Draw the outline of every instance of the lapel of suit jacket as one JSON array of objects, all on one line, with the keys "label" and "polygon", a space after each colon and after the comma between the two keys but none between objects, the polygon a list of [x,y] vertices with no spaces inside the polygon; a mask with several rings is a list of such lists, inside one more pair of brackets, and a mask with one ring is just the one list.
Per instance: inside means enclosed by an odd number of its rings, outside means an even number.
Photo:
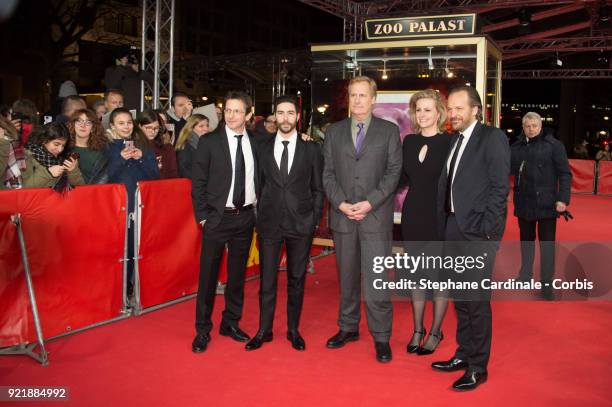
[{"label": "lapel of suit jacket", "polygon": [[355,151],[355,145],[352,139],[352,135],[351,120],[350,116],[349,118],[345,119],[343,124],[343,128],[341,130],[342,143],[344,144],[343,148],[348,155],[354,159],[356,158]]},{"label": "lapel of suit jacket", "polygon": [[245,133],[248,138],[251,151],[251,155],[253,160],[254,178],[255,190],[257,191],[259,182],[258,175],[258,166],[259,166],[255,143],[255,137],[252,132],[245,128]]},{"label": "lapel of suit jacket", "polygon": [[266,141],[263,147],[262,162],[259,164],[262,165],[262,170],[267,167],[271,169],[271,175],[275,181],[282,185],[280,170],[276,161],[274,153],[275,145],[275,136],[270,140]]},{"label": "lapel of suit jacket", "polygon": [[287,185],[296,177],[298,172],[296,168],[300,165],[305,153],[305,145],[303,145],[304,141],[300,137],[298,132],[293,160],[289,174]]},{"label": "lapel of suit jacket", "polygon": [[[229,169],[229,174],[233,174],[233,169],[229,144],[226,131],[224,126],[223,125],[220,132],[221,138],[220,142],[222,151],[226,159],[224,161],[227,165]],[[231,184],[231,176],[230,178],[230,186]]]},{"label": "lapel of suit jacket", "polygon": [[[360,153],[359,151],[359,156],[363,155],[367,148],[373,141],[373,139],[377,133],[378,122],[378,118],[371,116],[370,124],[369,125],[364,139],[362,143]],[[352,134],[351,137],[352,139]]]},{"label": "lapel of suit jacket", "polygon": [[454,133],[451,139],[450,147],[446,155],[446,157],[444,163],[442,174],[444,178],[444,185],[446,185],[446,180],[448,176],[448,165],[447,165],[457,141],[459,136],[458,133]]},{"label": "lapel of suit jacket", "polygon": [[467,162],[472,159],[476,146],[479,141],[482,124],[479,122],[477,122],[465,148],[453,179],[457,179],[463,169],[464,169]]}]

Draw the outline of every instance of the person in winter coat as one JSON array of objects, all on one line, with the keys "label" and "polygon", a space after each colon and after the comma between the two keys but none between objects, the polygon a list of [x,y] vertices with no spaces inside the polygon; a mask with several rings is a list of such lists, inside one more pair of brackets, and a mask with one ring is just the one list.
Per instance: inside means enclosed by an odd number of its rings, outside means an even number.
[{"label": "person in winter coat", "polygon": [[176,152],[179,172],[179,176],[183,178],[191,178],[192,172],[192,166],[200,137],[209,132],[209,120],[206,116],[199,114],[194,114],[189,117],[178,138],[176,145]]},{"label": "person in winter coat", "polygon": [[108,182],[108,139],[105,137],[102,125],[98,120],[94,111],[87,109],[78,109],[72,116],[67,125],[70,132],[70,136],[69,147],[70,151],[78,153],[80,157],[79,164],[80,169],[87,184],[103,184]]},{"label": "person in winter coat", "polygon": [[570,201],[571,181],[572,177],[564,145],[552,136],[550,131],[542,130],[542,117],[536,113],[528,112],[523,118],[523,133],[511,147],[511,173],[515,177],[514,194],[514,214],[518,219],[520,231],[522,266],[517,280],[528,281],[532,278],[535,247],[536,227],[540,241],[542,296],[550,301],[554,298],[551,284],[554,276],[556,221],[558,216],[566,211]]},{"label": "person in winter coat", "polygon": [[51,123],[33,132],[26,146],[26,168],[22,175],[24,188],[39,188],[50,187],[60,192],[67,190],[72,186],[86,184],[78,167],[78,157],[64,154],[64,149],[69,140],[70,135],[66,126],[60,123]]}]

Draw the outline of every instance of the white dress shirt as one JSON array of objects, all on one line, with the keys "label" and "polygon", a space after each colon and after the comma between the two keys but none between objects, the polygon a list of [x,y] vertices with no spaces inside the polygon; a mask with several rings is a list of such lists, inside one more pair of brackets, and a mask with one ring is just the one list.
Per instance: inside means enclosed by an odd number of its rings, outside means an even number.
[{"label": "white dress shirt", "polygon": [[[469,141],[478,120],[476,120],[464,131],[460,133],[463,135],[463,140],[456,159],[455,166],[452,170],[453,176],[453,184],[455,180],[454,175],[461,161],[462,156]],[[447,172],[449,175],[451,174],[450,163],[454,154],[457,143],[455,143],[449,155],[447,162]],[[452,184],[451,187],[451,193],[450,198],[451,208],[451,212],[454,212],[454,206],[452,190]]]},{"label": "white dress shirt", "polygon": [[288,172],[290,173],[292,165],[293,159],[294,159],[297,140],[297,131],[293,132],[289,139],[286,139],[282,137],[279,130],[276,136],[275,140],[274,149],[274,156],[278,167],[280,171],[280,168],[282,155],[284,148],[283,141],[289,141],[289,144],[287,145],[288,153]]},{"label": "white dress shirt", "polygon": [[[255,204],[256,200],[254,177],[255,175],[254,160],[249,137],[245,128],[241,142],[245,165],[245,205]],[[238,134],[225,125],[225,129],[229,146],[232,167],[232,171],[231,175],[232,179],[230,188],[226,204],[226,207],[234,207],[233,200],[233,194],[235,181],[234,177],[235,171],[237,140],[236,136]]]}]

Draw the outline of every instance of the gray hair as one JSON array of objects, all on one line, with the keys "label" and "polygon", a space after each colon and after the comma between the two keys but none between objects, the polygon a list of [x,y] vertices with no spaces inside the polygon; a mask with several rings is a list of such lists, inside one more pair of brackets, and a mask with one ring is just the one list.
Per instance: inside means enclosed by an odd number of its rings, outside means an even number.
[{"label": "gray hair", "polygon": [[535,120],[541,123],[542,123],[542,118],[538,113],[532,112],[528,112],[523,116],[522,121],[523,125],[527,120]]}]

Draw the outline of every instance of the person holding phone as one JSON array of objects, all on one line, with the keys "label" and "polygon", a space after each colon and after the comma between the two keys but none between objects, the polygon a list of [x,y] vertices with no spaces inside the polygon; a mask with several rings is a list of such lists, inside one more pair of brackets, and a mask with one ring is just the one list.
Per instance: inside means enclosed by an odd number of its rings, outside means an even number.
[{"label": "person holding phone", "polygon": [[110,183],[123,183],[126,187],[128,194],[128,210],[133,212],[134,204],[134,194],[136,190],[137,182],[145,180],[159,179],[159,170],[155,156],[141,132],[134,124],[132,114],[126,108],[117,108],[110,114],[110,128],[107,133],[110,139],[108,173]]},{"label": "person holding phone", "polygon": [[65,125],[58,123],[51,123],[32,133],[26,147],[26,168],[22,175],[24,188],[39,188],[50,187],[61,192],[66,190],[73,186],[86,184],[78,166],[78,156],[65,155],[64,150],[70,136],[68,129]]},{"label": "person holding phone", "polygon": [[[128,205],[128,212],[134,212],[135,204],[135,192],[139,181],[158,179],[160,175],[154,152],[148,145],[145,137],[134,123],[131,112],[124,108],[116,108],[109,117],[110,128],[107,133],[110,139],[108,154],[109,161],[108,168],[109,183],[121,183],[125,185],[127,191]],[[133,290],[134,248],[133,233],[128,233],[127,294],[131,297]],[[128,229],[133,227],[133,220],[129,219]]]}]

